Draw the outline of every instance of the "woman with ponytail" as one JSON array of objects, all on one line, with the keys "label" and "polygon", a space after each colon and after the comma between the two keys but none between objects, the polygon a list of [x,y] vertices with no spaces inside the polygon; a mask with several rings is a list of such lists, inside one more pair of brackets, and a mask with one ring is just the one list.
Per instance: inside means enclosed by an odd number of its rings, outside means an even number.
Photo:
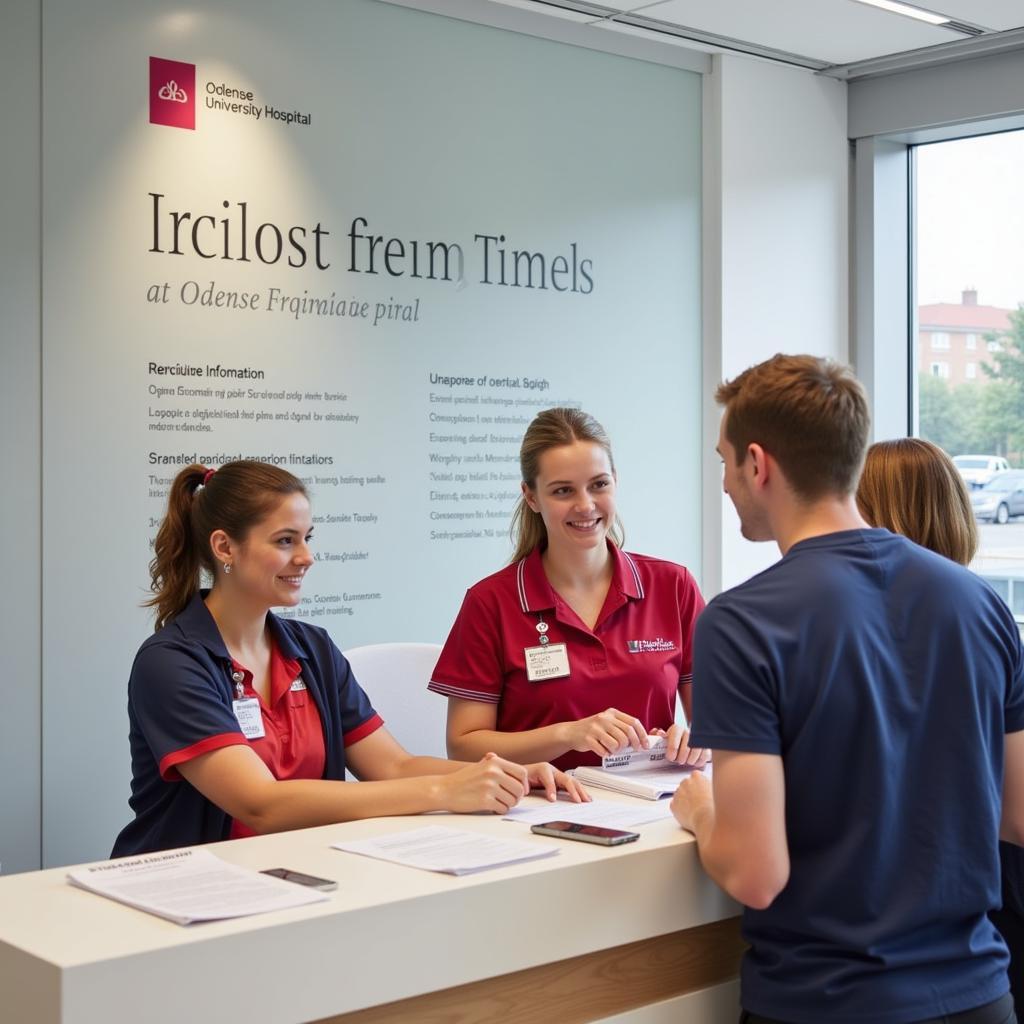
[{"label": "woman with ponytail", "polygon": [[490,750],[513,760],[549,760],[562,769],[600,762],[601,757],[629,747],[648,747],[648,734],[667,734],[669,759],[696,766],[706,762],[706,751],[689,749],[687,728],[673,724],[677,691],[689,718],[693,624],[704,604],[693,577],[682,565],[622,551],[623,535],[615,504],[617,481],[609,439],[600,424],[585,412],[570,408],[555,408],[539,413],[525,432],[520,454],[522,496],[514,514],[511,532],[515,551],[510,565],[469,589],[428,687],[448,698],[448,755],[472,758]]},{"label": "woman with ponytail", "polygon": [[[196,464],[181,470],[171,486],[167,513],[156,538],[150,571],[157,629],[136,655],[128,687],[134,820],[120,833],[113,850],[117,856],[376,816],[412,814],[431,810],[504,812],[534,786],[542,787],[551,800],[560,785],[576,800],[585,798],[575,783],[547,764],[516,765],[487,750],[472,764],[410,755],[387,732],[344,657],[322,628],[271,614],[271,607],[298,605],[304,577],[313,564],[311,506],[302,481],[284,470],[254,461],[235,461],[215,471]],[[202,570],[213,580],[211,589],[199,589]],[[346,768],[362,781],[358,784],[344,782]]]}]

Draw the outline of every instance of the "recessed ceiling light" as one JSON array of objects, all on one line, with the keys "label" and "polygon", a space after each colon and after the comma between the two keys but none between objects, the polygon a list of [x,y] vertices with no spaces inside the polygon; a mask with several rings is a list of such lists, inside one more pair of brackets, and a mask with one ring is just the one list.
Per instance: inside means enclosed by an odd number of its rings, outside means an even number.
[{"label": "recessed ceiling light", "polygon": [[933,25],[943,25],[949,23],[952,19],[947,16],[928,11],[918,7],[892,0],[854,0],[860,3],[870,5],[897,14],[923,21]]}]

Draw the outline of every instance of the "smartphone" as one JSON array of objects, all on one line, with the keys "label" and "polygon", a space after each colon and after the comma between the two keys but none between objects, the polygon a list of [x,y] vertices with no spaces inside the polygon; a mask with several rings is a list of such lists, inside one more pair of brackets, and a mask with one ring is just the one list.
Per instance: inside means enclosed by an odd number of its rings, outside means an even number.
[{"label": "smartphone", "polygon": [[610,846],[636,841],[639,837],[638,833],[597,826],[564,821],[552,821],[531,825],[531,833]]},{"label": "smartphone", "polygon": [[282,868],[264,869],[260,872],[276,878],[323,891],[332,891],[337,889],[338,883],[333,880]]}]

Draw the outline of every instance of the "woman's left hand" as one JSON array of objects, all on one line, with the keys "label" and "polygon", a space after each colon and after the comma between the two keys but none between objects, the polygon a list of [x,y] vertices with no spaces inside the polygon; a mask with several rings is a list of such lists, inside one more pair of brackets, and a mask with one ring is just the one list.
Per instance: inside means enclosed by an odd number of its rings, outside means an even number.
[{"label": "woman's left hand", "polygon": [[712,759],[710,750],[703,748],[690,748],[689,743],[689,729],[675,722],[667,731],[663,729],[650,729],[650,735],[666,737],[666,760],[683,766],[695,768],[702,768]]},{"label": "woman's left hand", "polygon": [[567,793],[575,803],[590,802],[591,798],[588,792],[578,783],[576,779],[546,762],[525,765],[531,789],[543,790],[546,797],[549,801],[555,801],[557,797],[557,790],[561,789]]}]

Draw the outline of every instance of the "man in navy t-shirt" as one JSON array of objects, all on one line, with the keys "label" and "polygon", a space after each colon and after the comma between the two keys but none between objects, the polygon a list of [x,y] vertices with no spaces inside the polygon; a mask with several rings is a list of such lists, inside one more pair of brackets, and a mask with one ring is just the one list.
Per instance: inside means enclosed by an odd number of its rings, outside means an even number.
[{"label": "man in navy t-shirt", "polygon": [[716,398],[725,408],[718,448],[724,464],[724,488],[737,508],[745,538],[777,541],[783,558],[768,570],[713,600],[696,624],[692,744],[714,750],[713,783],[697,773],[680,787],[672,806],[679,823],[695,834],[702,861],[710,876],[745,906],[744,933],[750,944],[741,975],[742,1021],[802,1024],[900,1024],[938,1020],[969,1024],[1004,1024],[1015,1019],[1008,991],[1006,948],[985,914],[999,903],[998,838],[1024,842],[1024,659],[1016,623],[1006,606],[982,580],[957,565],[861,519],[853,498],[868,439],[869,415],[863,390],[847,369],[813,357],[776,356],[720,386]]}]

